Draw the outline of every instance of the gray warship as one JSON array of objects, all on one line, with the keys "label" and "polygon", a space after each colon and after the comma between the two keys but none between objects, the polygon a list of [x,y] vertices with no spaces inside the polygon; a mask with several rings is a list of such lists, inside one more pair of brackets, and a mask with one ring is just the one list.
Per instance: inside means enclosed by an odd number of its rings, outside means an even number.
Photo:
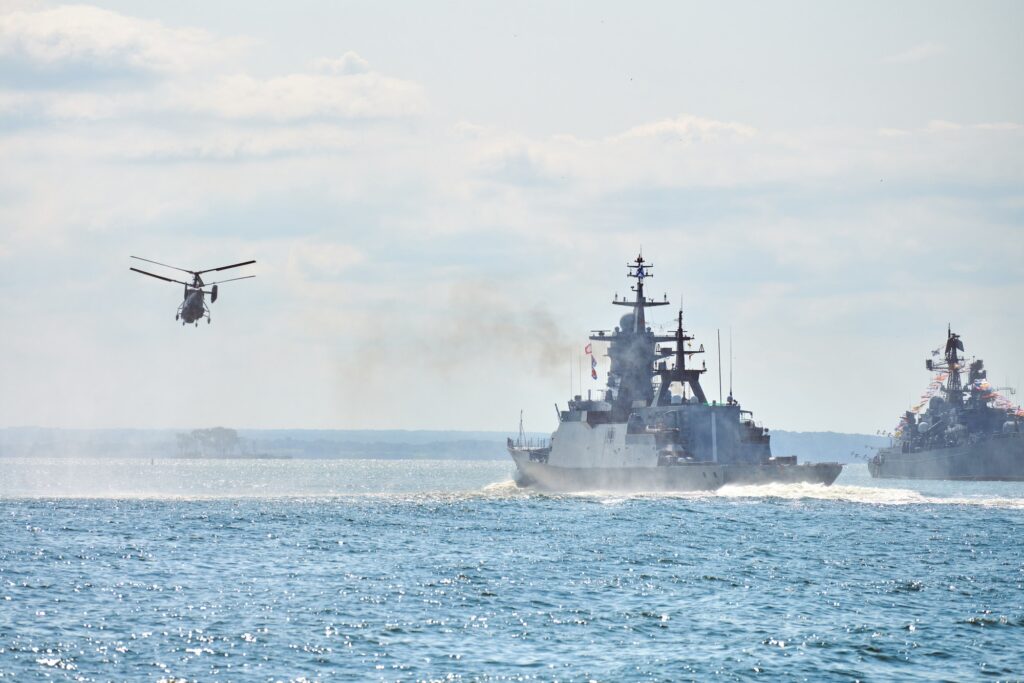
[{"label": "gray warship", "polygon": [[647,324],[646,309],[670,304],[644,297],[645,279],[653,276],[653,264],[646,263],[641,255],[628,265],[628,277],[634,279],[635,299],[614,297],[613,305],[631,307],[613,331],[599,330],[590,335],[591,342],[607,342],[610,365],[606,387],[597,398],[575,395],[564,410],[558,410],[559,425],[549,440],[532,444],[523,437],[508,440],[508,450],[516,465],[516,482],[521,486],[553,491],[620,491],[651,492],[712,490],[728,484],[750,484],[811,482],[830,485],[842,471],[839,463],[797,464],[796,456],[772,457],[769,430],[755,423],[751,412],[743,409],[730,392],[727,400],[709,402],[699,380],[707,366],[693,367],[693,356],[704,352],[703,345],[694,350],[693,337],[684,329],[682,309],[678,314],[674,335],[656,335]]},{"label": "gray warship", "polygon": [[[1024,480],[1024,412],[1015,407],[988,382],[987,373],[982,360],[968,360],[960,355],[964,350],[962,339],[948,328],[944,352],[940,360],[926,359],[926,369],[936,374],[932,384],[916,408],[906,411],[900,420],[890,447],[880,449],[868,463],[871,476],[878,478],[936,479],[945,480]],[[964,386],[962,374],[966,368],[967,382]],[[932,353],[938,357],[941,347]],[[925,413],[917,413],[926,406]]]}]

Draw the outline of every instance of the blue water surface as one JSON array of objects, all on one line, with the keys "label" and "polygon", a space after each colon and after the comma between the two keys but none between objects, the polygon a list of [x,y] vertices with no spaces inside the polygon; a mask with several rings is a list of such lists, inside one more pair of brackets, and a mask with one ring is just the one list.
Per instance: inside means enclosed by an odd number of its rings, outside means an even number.
[{"label": "blue water surface", "polygon": [[826,680],[1019,680],[1024,675],[1024,488],[1017,483],[874,482],[861,467],[846,471],[833,488],[806,485],[746,487],[699,495],[543,495],[522,493],[510,483],[511,469],[505,463],[345,461],[0,461],[0,680],[166,681],[439,680],[532,681]]}]

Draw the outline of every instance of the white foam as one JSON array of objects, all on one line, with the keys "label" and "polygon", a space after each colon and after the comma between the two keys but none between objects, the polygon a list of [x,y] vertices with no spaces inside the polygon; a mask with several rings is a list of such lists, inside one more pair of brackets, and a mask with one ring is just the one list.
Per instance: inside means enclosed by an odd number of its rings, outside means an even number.
[{"label": "white foam", "polygon": [[692,500],[761,500],[776,499],[797,501],[802,500],[820,500],[878,505],[970,505],[1024,509],[1024,498],[983,496],[985,495],[946,497],[930,496],[910,489],[881,487],[800,483],[775,483],[755,485],[728,485],[714,491],[686,492],[644,492],[624,493],[620,491],[594,491],[563,494],[569,497],[594,498],[607,505],[616,505],[630,499],[673,498]]},{"label": "white foam", "polygon": [[716,491],[715,496],[725,498],[774,498],[790,500],[814,499],[875,504],[897,505],[920,504],[944,500],[929,498],[919,492],[910,489],[838,485],[827,486],[823,484],[801,483],[774,483],[768,484],[735,486],[727,485]]},{"label": "white foam", "polygon": [[500,497],[523,495],[526,491],[517,485],[514,480],[509,480],[489,484],[483,487],[482,492],[486,495]]}]

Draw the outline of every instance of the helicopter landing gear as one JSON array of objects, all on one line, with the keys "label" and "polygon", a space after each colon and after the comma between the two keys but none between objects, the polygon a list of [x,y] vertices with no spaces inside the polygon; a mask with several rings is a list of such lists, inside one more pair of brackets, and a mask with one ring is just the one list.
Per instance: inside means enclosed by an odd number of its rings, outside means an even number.
[{"label": "helicopter landing gear", "polygon": [[195,325],[195,327],[198,327],[198,322],[196,322]]},{"label": "helicopter landing gear", "polygon": [[175,318],[175,320],[179,320],[180,316],[181,315],[176,313]]},{"label": "helicopter landing gear", "polygon": [[207,319],[207,323],[210,324],[211,322],[211,318],[208,317]]}]

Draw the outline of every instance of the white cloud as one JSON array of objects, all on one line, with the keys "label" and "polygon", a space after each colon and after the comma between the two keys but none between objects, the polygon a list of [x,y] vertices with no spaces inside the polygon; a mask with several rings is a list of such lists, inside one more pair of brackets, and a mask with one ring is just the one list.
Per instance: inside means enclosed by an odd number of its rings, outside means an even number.
[{"label": "white cloud", "polygon": [[685,114],[677,117],[639,124],[618,133],[602,137],[586,138],[563,134],[542,138],[531,138],[515,132],[461,121],[452,129],[452,139],[464,149],[468,163],[487,181],[497,181],[524,188],[541,186],[562,187],[568,182],[576,183],[576,189],[592,193],[615,191],[647,183],[661,186],[738,184],[750,180],[751,172],[740,169],[754,166],[766,148],[785,149],[776,138],[761,136],[752,126]]},{"label": "white cloud", "polygon": [[940,120],[932,120],[927,125],[925,129],[926,132],[939,132],[956,131],[962,128],[960,124],[948,121]]},{"label": "white cloud", "polygon": [[193,28],[169,28],[158,22],[130,17],[88,5],[75,5],[37,11],[16,11],[0,16],[0,55],[8,59],[20,60],[45,69],[91,69],[101,71],[182,72],[219,60],[242,46],[243,41],[218,39],[204,30]]},{"label": "white cloud", "polygon": [[364,262],[367,258],[364,252],[350,244],[314,242],[303,241],[293,244],[289,251],[287,270],[289,277],[299,284],[305,285],[312,281],[336,278],[342,273]]},{"label": "white cloud", "polygon": [[[120,122],[153,126],[153,138],[169,140],[167,132],[157,123],[158,117],[187,115],[197,125],[233,124],[297,124],[305,130],[261,131],[262,141],[252,130],[244,128],[228,129],[214,135],[203,133],[180,133],[179,151],[169,156],[202,156],[210,159],[267,155],[281,152],[318,151],[313,142],[320,138],[325,144],[323,150],[341,149],[351,136],[327,132],[330,127],[349,123],[382,121],[414,117],[425,110],[425,100],[417,87],[389,86],[364,88],[360,85],[325,83],[334,88],[329,91],[318,90],[301,77],[286,77],[287,84],[262,82],[246,77],[225,80],[220,86],[159,87],[151,91],[107,94],[54,92],[0,92],[0,117],[15,121],[47,122],[53,124]],[[174,152],[165,143],[164,152]],[[233,101],[229,92],[239,94]],[[155,151],[158,145],[146,144]]]},{"label": "white cloud", "polygon": [[888,137],[902,137],[920,133],[945,133],[974,130],[987,131],[995,133],[1006,133],[1024,130],[1024,124],[1006,121],[998,122],[986,122],[970,124],[964,124],[942,120],[931,120],[921,129],[912,129],[882,128],[877,131],[879,136]]},{"label": "white cloud", "polygon": [[229,119],[257,119],[279,121],[319,118],[371,119],[406,117],[422,113],[427,105],[423,88],[414,83],[371,72],[348,75],[328,75],[299,73],[267,79],[259,79],[244,75],[231,76],[201,88],[180,92],[185,107],[195,112],[212,114]]},{"label": "white cloud", "polygon": [[944,53],[946,51],[944,46],[933,43],[924,43],[912,47],[901,52],[885,57],[881,60],[885,63],[899,64],[900,63],[913,63],[920,62]]},{"label": "white cloud", "polygon": [[0,116],[17,116],[36,108],[34,98],[22,93],[0,91]]},{"label": "white cloud", "polygon": [[982,130],[1007,132],[1008,131],[1019,131],[1024,130],[1024,125],[1012,122],[992,122],[990,123],[984,123],[974,124],[974,128]]},{"label": "white cloud", "polygon": [[62,121],[96,121],[158,116],[163,114],[196,116],[235,121],[287,122],[318,119],[327,120],[376,120],[414,117],[427,111],[427,100],[423,88],[415,83],[371,72],[348,75],[297,73],[263,79],[241,74],[204,79],[199,78],[177,79],[142,89],[90,91],[44,90],[0,91],[0,116]]},{"label": "white cloud", "polygon": [[695,141],[712,141],[723,137],[742,138],[751,138],[757,133],[752,126],[731,122],[726,122],[689,115],[684,115],[673,119],[666,119],[633,127],[618,135],[611,138],[611,141],[622,141],[636,139],[653,138],[659,140],[676,140],[688,143]]},{"label": "white cloud", "polygon": [[314,70],[336,74],[349,75],[364,73],[368,73],[370,69],[369,63],[355,52],[349,51],[337,59],[325,58],[316,60],[311,64]]},{"label": "white cloud", "polygon": [[154,113],[160,110],[163,98],[151,91],[141,90],[126,92],[111,92],[48,90],[30,90],[17,92],[0,92],[0,114],[17,118],[28,118],[36,122],[45,121],[95,121],[133,116],[144,113]]},{"label": "white cloud", "polygon": [[331,154],[353,149],[361,140],[354,132],[340,127],[327,125],[308,125],[310,126],[259,128],[252,130],[231,128],[214,132],[205,132],[189,136],[155,135],[144,136],[132,135],[134,139],[116,147],[120,158],[137,161],[242,161],[289,155],[318,154]]}]

